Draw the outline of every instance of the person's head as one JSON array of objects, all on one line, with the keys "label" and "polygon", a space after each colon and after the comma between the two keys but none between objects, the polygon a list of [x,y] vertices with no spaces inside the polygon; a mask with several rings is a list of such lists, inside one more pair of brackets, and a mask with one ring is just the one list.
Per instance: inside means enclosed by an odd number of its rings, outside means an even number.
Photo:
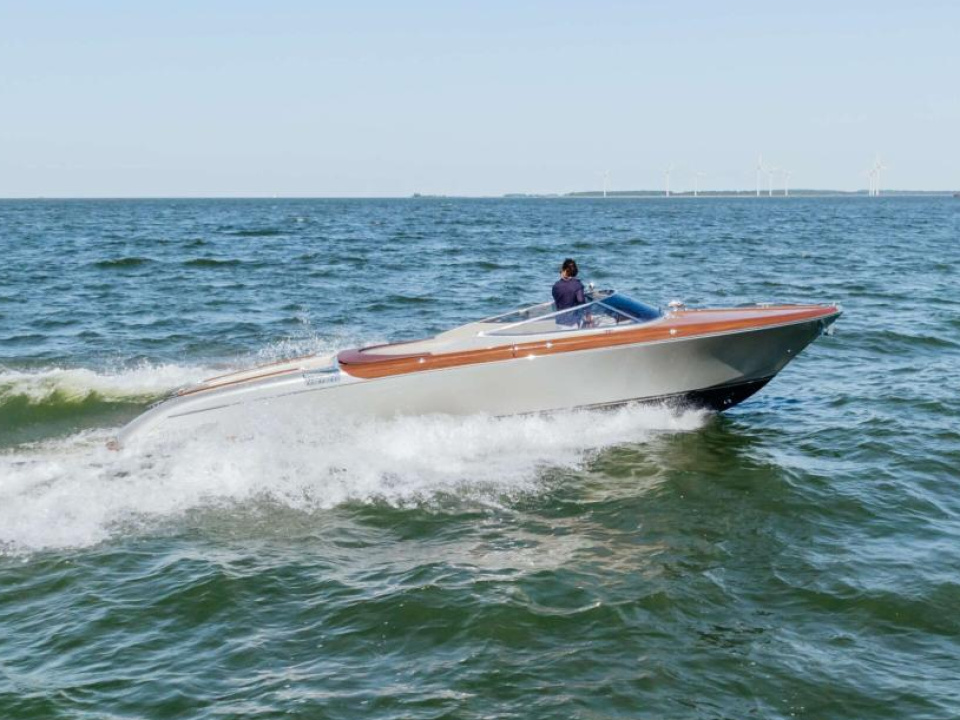
[{"label": "person's head", "polygon": [[570,258],[566,258],[563,262],[561,270],[561,276],[569,278],[575,278],[578,273],[578,268],[576,262]]}]

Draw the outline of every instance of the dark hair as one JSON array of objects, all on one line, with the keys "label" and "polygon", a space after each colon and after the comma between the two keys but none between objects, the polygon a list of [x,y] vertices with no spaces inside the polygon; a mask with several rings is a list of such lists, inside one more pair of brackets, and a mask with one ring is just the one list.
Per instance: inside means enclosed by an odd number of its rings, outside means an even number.
[{"label": "dark hair", "polygon": [[563,262],[562,266],[562,270],[567,272],[570,277],[576,277],[578,274],[578,268],[576,262],[570,258],[566,258]]}]

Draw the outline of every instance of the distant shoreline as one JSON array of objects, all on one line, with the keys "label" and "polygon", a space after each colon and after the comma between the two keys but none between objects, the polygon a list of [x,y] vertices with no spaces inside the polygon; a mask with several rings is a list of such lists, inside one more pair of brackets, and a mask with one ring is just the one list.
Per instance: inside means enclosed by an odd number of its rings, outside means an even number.
[{"label": "distant shoreline", "polygon": [[[545,195],[515,193],[504,195],[505,198],[533,198],[544,197],[567,198],[603,198],[607,199],[626,198],[632,199],[645,198],[743,198],[824,197],[870,197],[867,190],[850,191],[830,190],[799,189],[789,191],[789,196],[780,191],[775,191],[771,194],[763,190],[758,196],[756,191],[724,191],[672,192],[667,196],[664,191],[608,191],[605,196],[602,191],[585,191],[573,192],[560,195]],[[958,194],[951,190],[916,191],[912,190],[890,190],[882,192],[880,197],[891,196],[920,196],[924,197],[937,196],[951,197]]]},{"label": "distant shoreline", "polygon": [[[158,201],[181,200],[405,200],[413,199],[430,200],[440,199],[483,200],[507,199],[512,200],[537,199],[573,200],[584,199],[647,199],[754,198],[758,199],[793,198],[865,198],[870,197],[866,190],[851,191],[798,189],[790,191],[788,196],[776,191],[771,195],[764,190],[758,197],[755,191],[699,191],[696,195],[692,192],[671,192],[669,196],[662,191],[639,190],[631,191],[608,191],[605,196],[602,191],[579,191],[567,193],[508,193],[500,195],[455,195],[416,193],[412,195],[374,196],[273,195],[214,195],[96,196],[0,196],[0,202],[17,201],[122,201],[149,200]],[[960,192],[949,190],[885,190],[879,197],[949,197],[960,198]]]}]

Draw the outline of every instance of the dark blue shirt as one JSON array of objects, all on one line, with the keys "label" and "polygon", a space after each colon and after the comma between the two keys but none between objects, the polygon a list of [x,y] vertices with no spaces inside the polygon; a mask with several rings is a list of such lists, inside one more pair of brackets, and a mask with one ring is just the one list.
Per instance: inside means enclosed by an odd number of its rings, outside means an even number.
[{"label": "dark blue shirt", "polygon": [[574,278],[566,279],[562,278],[553,285],[552,292],[553,298],[556,306],[556,310],[563,310],[581,305],[585,303],[584,287],[578,279]]}]

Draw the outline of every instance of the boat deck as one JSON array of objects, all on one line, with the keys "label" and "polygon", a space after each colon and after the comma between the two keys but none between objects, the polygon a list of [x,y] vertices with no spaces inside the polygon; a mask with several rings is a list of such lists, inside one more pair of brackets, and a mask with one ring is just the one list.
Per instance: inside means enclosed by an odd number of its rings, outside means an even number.
[{"label": "boat deck", "polygon": [[[839,308],[833,305],[770,305],[735,308],[674,311],[647,323],[617,327],[583,328],[561,332],[508,336],[484,334],[484,328],[497,326],[481,323],[473,323],[432,339],[346,350],[337,355],[341,370],[355,377],[372,378],[526,357],[534,357],[574,351],[591,350],[627,344],[650,343],[742,331],[828,318],[839,314]],[[471,333],[451,335],[466,327],[472,329]]]}]

